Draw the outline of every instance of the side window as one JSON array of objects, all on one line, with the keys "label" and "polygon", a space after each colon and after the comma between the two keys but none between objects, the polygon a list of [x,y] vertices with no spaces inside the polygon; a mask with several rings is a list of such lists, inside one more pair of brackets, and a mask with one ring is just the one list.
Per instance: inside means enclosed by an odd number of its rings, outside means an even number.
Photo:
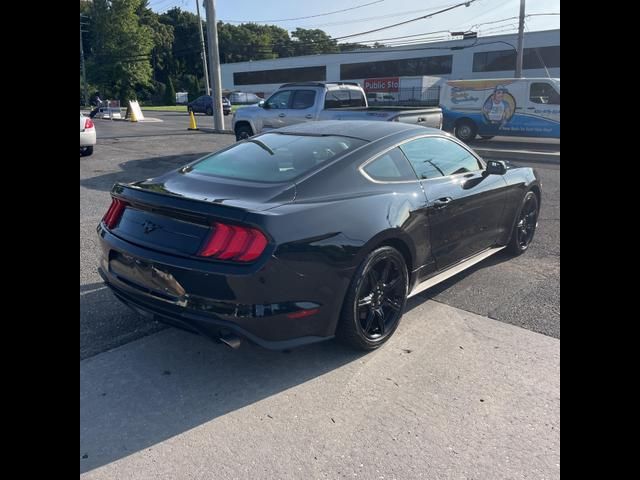
[{"label": "side window", "polygon": [[270,109],[285,109],[289,108],[289,103],[291,95],[293,92],[289,90],[284,90],[286,91],[281,91],[276,93],[268,99],[266,103],[268,104]]},{"label": "side window", "polygon": [[354,90],[350,90],[350,101],[349,103],[351,107],[364,107],[365,105],[365,98],[363,94],[360,90],[358,90],[352,89]]},{"label": "side window", "polygon": [[335,108],[346,107],[350,106],[350,97],[348,89],[337,89],[335,90],[329,90],[326,94],[324,108],[326,109],[331,108]]},{"label": "side window", "polygon": [[407,181],[416,180],[417,178],[407,159],[397,147],[396,147],[367,164],[363,169],[372,179],[379,181]]},{"label": "side window", "polygon": [[427,179],[463,173],[476,171],[482,168],[481,165],[475,157],[465,149],[453,141],[446,138],[438,137],[428,137],[411,141],[401,146],[400,147],[421,179]]},{"label": "side window", "polygon": [[531,83],[530,90],[530,101],[534,103],[541,104],[560,105],[560,96],[550,84],[538,82],[533,82],[535,83]]},{"label": "side window", "polygon": [[316,92],[313,90],[298,90],[294,92],[294,95],[291,109],[305,109],[313,107],[315,100],[315,96]]}]

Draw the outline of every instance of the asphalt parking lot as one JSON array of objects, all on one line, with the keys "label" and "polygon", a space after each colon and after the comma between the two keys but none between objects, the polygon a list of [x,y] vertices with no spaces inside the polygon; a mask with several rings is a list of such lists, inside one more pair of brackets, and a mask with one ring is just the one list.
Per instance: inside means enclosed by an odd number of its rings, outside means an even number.
[{"label": "asphalt parking lot", "polygon": [[[499,254],[410,300],[402,325],[388,346],[370,355],[354,354],[331,342],[285,353],[264,351],[245,343],[237,352],[144,319],[120,304],[102,284],[96,269],[98,252],[95,228],[110,204],[109,191],[113,184],[149,178],[234,142],[234,136],[187,130],[187,115],[147,112],[161,122],[137,123],[97,120],[98,143],[92,156],[80,158],[80,343],[81,375],[81,472],[88,478],[180,478],[186,477],[195,478],[559,478],[559,358],[560,164],[532,164],[540,173],[543,189],[542,209],[535,240],[527,253],[515,259]],[[200,127],[212,122],[211,117],[197,116]],[[267,442],[273,451],[262,451],[260,442]]]},{"label": "asphalt parking lot", "polygon": [[[110,293],[103,288],[96,270],[97,254],[95,228],[109,205],[109,190],[116,181],[127,182],[147,178],[171,169],[234,142],[233,136],[187,131],[188,119],[182,114],[152,112],[164,122],[132,124],[128,122],[97,120],[98,143],[92,156],[80,158],[80,230],[81,244],[80,259],[81,331],[80,354],[84,358],[129,341],[161,328],[155,324],[142,320],[114,301]],[[558,338],[560,334],[559,296],[560,224],[559,165],[530,163],[540,172],[543,186],[542,208],[535,240],[527,254],[515,259],[499,254],[418,296],[423,299],[430,299],[474,313]],[[197,116],[210,121],[211,117]]]}]

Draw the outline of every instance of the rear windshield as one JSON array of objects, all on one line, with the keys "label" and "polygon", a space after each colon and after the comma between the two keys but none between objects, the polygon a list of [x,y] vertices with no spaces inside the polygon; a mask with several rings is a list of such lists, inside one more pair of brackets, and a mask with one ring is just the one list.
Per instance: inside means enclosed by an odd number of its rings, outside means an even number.
[{"label": "rear windshield", "polygon": [[365,140],[339,136],[310,136],[272,133],[268,133],[239,143],[228,149],[206,157],[190,167],[188,171],[217,176],[251,181],[268,182],[282,182],[290,180],[323,164],[341,156],[365,144]]}]

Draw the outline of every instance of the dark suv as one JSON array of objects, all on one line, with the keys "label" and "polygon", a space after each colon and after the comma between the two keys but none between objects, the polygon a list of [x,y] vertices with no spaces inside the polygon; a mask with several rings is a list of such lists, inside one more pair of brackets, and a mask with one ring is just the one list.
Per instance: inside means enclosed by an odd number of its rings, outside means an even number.
[{"label": "dark suv", "polygon": [[[191,102],[188,103],[187,106],[188,111],[192,111],[195,113],[203,113],[212,116],[213,114],[213,97],[206,95],[199,97]],[[222,102],[223,111],[224,115],[229,115],[231,111],[231,102],[227,98],[223,97]]]}]

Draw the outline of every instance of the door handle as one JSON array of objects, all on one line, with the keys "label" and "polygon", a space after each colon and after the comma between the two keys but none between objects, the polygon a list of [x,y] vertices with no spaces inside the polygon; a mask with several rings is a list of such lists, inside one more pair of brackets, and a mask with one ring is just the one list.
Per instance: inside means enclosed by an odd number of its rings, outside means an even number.
[{"label": "door handle", "polygon": [[452,201],[452,197],[445,197],[437,199],[433,203],[433,207],[437,209],[440,209],[445,207]]},{"label": "door handle", "polygon": [[309,114],[305,115],[305,118],[310,119],[314,118],[313,117],[313,115],[312,114]]},{"label": "door handle", "polygon": [[278,117],[279,116],[280,117],[284,117],[287,115],[284,113],[279,113]]},{"label": "door handle", "polygon": [[532,110],[536,109],[534,108],[536,107],[527,107],[527,109]]}]

